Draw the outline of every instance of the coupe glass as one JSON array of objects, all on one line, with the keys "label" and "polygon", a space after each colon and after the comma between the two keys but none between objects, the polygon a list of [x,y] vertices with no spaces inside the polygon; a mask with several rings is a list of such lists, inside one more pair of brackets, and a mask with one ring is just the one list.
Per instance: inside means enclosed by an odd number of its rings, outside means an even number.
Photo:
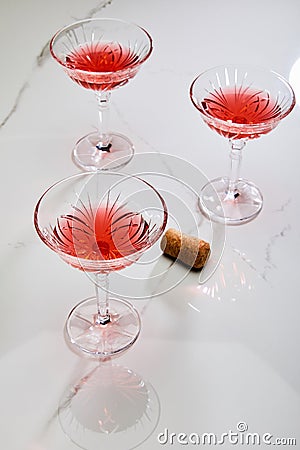
[{"label": "coupe glass", "polygon": [[261,192],[253,183],[239,177],[241,164],[242,152],[247,140],[257,138],[273,130],[283,118],[291,112],[295,104],[295,97],[292,88],[282,76],[270,70],[255,67],[234,65],[225,65],[210,69],[200,74],[193,82],[190,88],[190,97],[195,107],[200,111],[202,119],[212,129],[229,140],[230,144],[230,159],[231,167],[229,177],[222,177],[212,180],[202,188],[200,196],[200,208],[202,212],[213,220],[232,225],[242,224],[250,221],[256,217],[262,209],[263,199]]},{"label": "coupe glass", "polygon": [[137,177],[108,171],[82,173],[65,179],[51,186],[40,198],[34,211],[34,222],[38,235],[47,246],[54,251],[66,262],[72,266],[88,273],[93,280],[96,287],[96,296],[82,301],[73,308],[68,317],[65,327],[65,334],[67,342],[74,351],[99,358],[111,357],[129,348],[136,340],[140,331],[140,318],[135,308],[128,301],[109,297],[108,276],[110,272],[122,269],[137,261],[145,251],[155,244],[163,232],[167,221],[167,208],[161,195],[148,183]]},{"label": "coupe glass", "polygon": [[63,28],[54,35],[50,42],[50,51],[55,60],[61,65],[68,76],[82,87],[95,92],[99,111],[99,130],[86,135],[77,142],[73,151],[73,160],[81,168],[88,171],[100,169],[115,169],[129,162],[133,155],[134,149],[133,145],[127,137],[120,134],[109,131],[108,126],[109,102],[112,90],[124,85],[137,74],[142,63],[146,62],[152,51],[152,40],[149,34],[139,26],[116,19],[100,18],[89,19],[76,22]]}]

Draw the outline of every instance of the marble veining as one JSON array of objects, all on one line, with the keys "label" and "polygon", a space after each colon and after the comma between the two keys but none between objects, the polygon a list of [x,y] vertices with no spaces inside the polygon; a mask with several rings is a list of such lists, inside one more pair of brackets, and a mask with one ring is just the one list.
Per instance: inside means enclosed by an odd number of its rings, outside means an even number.
[{"label": "marble veining", "polygon": [[17,241],[16,243],[10,243],[10,241],[7,245],[16,249],[20,248],[24,248],[26,245],[25,243],[21,241]]},{"label": "marble veining", "polygon": [[288,235],[292,228],[290,224],[284,226],[281,231],[277,233],[270,237],[269,241],[265,249],[265,259],[266,263],[263,270],[262,275],[261,273],[262,278],[268,281],[268,275],[270,271],[277,268],[276,264],[273,260],[273,256],[272,256],[274,248],[279,240],[283,239],[284,238]]},{"label": "marble veining", "polygon": [[112,4],[112,0],[106,0],[102,1],[90,10],[87,13],[84,17],[80,17],[80,18],[72,16],[73,19],[76,20],[81,20],[94,17],[97,14],[102,10],[108,6]]},{"label": "marble veining", "polygon": [[25,90],[29,87],[29,81],[25,81],[19,91],[17,95],[14,103],[11,109],[3,120],[0,124],[0,130],[3,128],[10,119],[16,112],[17,111],[22,98]]},{"label": "marble veining", "polygon": [[291,230],[291,225],[285,225],[281,231],[273,235],[269,238],[265,248],[264,255],[264,259],[265,263],[262,269],[259,269],[252,260],[248,257],[246,253],[235,247],[231,246],[232,249],[241,259],[244,262],[248,265],[250,269],[256,272],[258,276],[268,283],[270,283],[269,276],[271,270],[277,269],[277,265],[273,260],[273,252],[276,245],[278,245],[278,241],[286,237]]},{"label": "marble veining", "polygon": [[291,205],[292,201],[292,198],[291,197],[287,199],[288,200],[284,202],[279,208],[274,210],[274,212],[285,212],[287,208]]},{"label": "marble veining", "polygon": [[50,39],[49,39],[40,52],[36,58],[36,66],[38,67],[42,67],[46,60],[48,60],[48,59],[50,55],[50,50],[49,46],[50,42]]},{"label": "marble veining", "polygon": [[[30,86],[30,81],[35,70],[42,67],[47,59],[48,60],[50,56],[50,52],[49,48],[50,38],[43,46],[41,50],[35,59],[35,63],[33,67],[32,71],[27,80],[23,84],[19,90],[16,96],[15,101],[11,109],[5,117],[0,124],[0,131],[2,127],[3,128],[10,119],[17,111],[25,90]],[[74,20],[79,20],[91,17],[93,17],[103,9],[112,4],[112,0],[105,1],[101,1],[100,3],[90,10],[87,13],[84,17],[78,18],[73,18],[70,22]]]}]

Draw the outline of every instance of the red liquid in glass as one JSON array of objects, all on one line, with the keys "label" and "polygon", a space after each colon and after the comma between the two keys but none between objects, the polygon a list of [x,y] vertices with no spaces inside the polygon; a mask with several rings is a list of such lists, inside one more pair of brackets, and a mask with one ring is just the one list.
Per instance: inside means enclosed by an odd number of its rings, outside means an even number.
[{"label": "red liquid in glass", "polygon": [[[281,107],[275,100],[271,99],[269,93],[265,91],[253,90],[249,88],[236,88],[221,88],[210,93],[201,103],[202,110],[208,115],[215,119],[219,119],[227,122],[221,124],[209,119],[206,120],[209,126],[220,134],[228,138],[240,139],[243,138],[255,138],[272,130],[278,123],[281,111]],[[258,130],[257,125],[261,125]]]},{"label": "red liquid in glass", "polygon": [[[111,42],[110,43],[92,42],[79,47],[67,55],[65,61],[65,65],[69,70],[67,72],[71,79],[86,88],[96,90],[110,90],[124,84],[136,74],[137,68],[139,61],[139,56],[128,48],[122,47],[120,44]],[[122,73],[119,71],[127,71]]]},{"label": "red liquid in glass", "polygon": [[[64,215],[58,218],[57,223],[53,231],[57,245],[62,252],[68,255],[85,260],[101,261],[108,260],[112,260],[129,256],[137,251],[147,247],[148,243],[149,227],[147,223],[143,218],[141,214],[128,211],[123,207],[112,206],[114,207],[101,207],[97,209],[77,208],[72,214]],[[128,265],[126,260],[123,264],[118,265],[118,270]],[[75,267],[82,268],[78,264],[74,263]]]}]

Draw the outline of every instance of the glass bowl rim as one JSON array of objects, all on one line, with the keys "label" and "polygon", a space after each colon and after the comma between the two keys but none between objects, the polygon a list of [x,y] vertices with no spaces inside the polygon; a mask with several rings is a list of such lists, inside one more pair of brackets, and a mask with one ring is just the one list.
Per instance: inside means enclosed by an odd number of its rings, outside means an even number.
[{"label": "glass bowl rim", "polygon": [[270,74],[280,80],[285,86],[289,90],[291,97],[288,108],[281,114],[276,117],[269,120],[257,123],[251,124],[252,123],[246,124],[236,123],[234,122],[230,123],[230,128],[238,130],[242,130],[248,127],[254,130],[259,130],[265,126],[269,126],[270,124],[277,123],[288,115],[293,109],[296,103],[295,93],[291,85],[282,75],[275,71],[262,66],[255,65],[239,64],[225,64],[223,65],[218,65],[210,68],[203,71],[194,78],[190,86],[189,92],[191,101],[198,111],[205,117],[214,121],[214,123],[218,123],[222,125],[229,126],[229,123],[225,120],[220,119],[212,116],[208,114],[202,109],[198,105],[196,101],[195,102],[196,97],[193,92],[194,87],[198,80],[204,75],[211,71],[215,71],[222,68],[232,68],[253,70],[253,69]]},{"label": "glass bowl rim", "polygon": [[[65,26],[61,28],[54,34],[49,43],[49,47],[51,56],[63,67],[68,70],[83,74],[88,74],[91,76],[101,76],[114,75],[117,73],[125,73],[138,67],[146,61],[150,56],[153,50],[153,40],[151,36],[146,29],[138,25],[133,22],[128,22],[121,19],[105,17],[106,18],[88,18],[77,21]],[[117,22],[135,27],[144,33],[147,37],[149,41],[149,49],[146,55],[137,63],[131,68],[131,67],[117,71],[99,72],[88,71],[79,69],[72,69],[66,66],[66,65],[57,55],[53,47],[55,42],[59,36],[61,34],[69,29],[72,29],[74,26],[85,23],[94,22],[92,21],[99,22],[112,21]]]},{"label": "glass bowl rim", "polygon": [[[116,265],[120,262],[133,258],[142,254],[156,243],[163,233],[167,224],[168,216],[168,211],[166,203],[163,197],[153,185],[139,177],[134,175],[112,171],[98,172],[93,171],[89,172],[85,172],[66,177],[54,183],[44,191],[42,195],[39,198],[34,209],[33,221],[36,232],[44,244],[56,253],[65,257],[76,260],[83,269],[84,270],[88,270],[87,265],[92,264],[102,266]],[[39,225],[39,213],[41,205],[48,193],[58,186],[73,179],[96,176],[107,176],[109,175],[117,175],[123,177],[123,179],[135,179],[149,187],[156,195],[160,201],[162,206],[163,216],[162,224],[161,224],[156,233],[155,240],[142,248],[122,257],[107,260],[103,259],[95,260],[76,257],[57,249],[43,233]],[[99,272],[104,271],[99,268]],[[90,270],[91,271],[97,272],[97,270]],[[82,264],[79,262],[81,261],[85,262]]]}]

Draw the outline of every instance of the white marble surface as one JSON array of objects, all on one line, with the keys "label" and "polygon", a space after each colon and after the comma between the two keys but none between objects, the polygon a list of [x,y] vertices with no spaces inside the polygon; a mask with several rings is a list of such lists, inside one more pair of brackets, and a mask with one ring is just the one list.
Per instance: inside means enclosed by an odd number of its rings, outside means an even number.
[{"label": "white marble surface", "polygon": [[[64,264],[40,242],[33,229],[32,212],[39,196],[51,183],[79,171],[71,162],[71,151],[76,139],[97,126],[96,105],[92,95],[70,81],[49,56],[48,43],[51,36],[61,26],[85,17],[114,17],[135,22],[146,28],[153,37],[155,50],[136,78],[113,94],[111,120],[113,128],[129,136],[134,143],[139,160],[147,152],[164,153],[183,158],[210,178],[225,174],[227,169],[227,143],[204,125],[190,102],[188,92],[192,79],[205,68],[224,63],[256,63],[273,69],[288,78],[300,54],[300,4],[297,0],[275,1],[168,0],[102,0],[46,1],[0,2],[1,40],[1,76],[0,131],[2,212],[1,227],[0,400],[0,448],[7,450],[74,450],[78,447],[68,439],[59,425],[56,414],[58,402],[67,385],[85,370],[84,362],[70,352],[64,341],[62,331],[67,313],[76,302],[93,294],[93,287],[87,277]],[[243,163],[243,175],[255,182],[264,193],[264,209],[256,220],[246,225],[226,230],[226,245],[221,263],[214,275],[204,284],[199,284],[198,275],[191,272],[182,277],[183,268],[177,265],[171,276],[182,281],[175,288],[151,299],[134,301],[142,316],[142,333],[137,343],[114,363],[130,368],[153,386],[159,398],[160,412],[153,422],[152,434],[138,447],[144,449],[183,448],[179,442],[161,445],[156,437],[166,429],[175,433],[225,433],[236,428],[239,421],[247,422],[250,432],[271,433],[276,438],[296,438],[298,445],[285,448],[300,448],[300,420],[299,296],[297,287],[299,262],[299,174],[300,114],[298,105],[273,133],[247,145]],[[125,442],[113,445],[109,438],[98,448],[126,450]],[[119,291],[131,290],[125,275],[118,284]],[[297,73],[291,79],[297,92]],[[142,441],[137,432],[135,445]],[[228,442],[219,448],[231,449]],[[182,178],[189,177],[188,169]]]}]

